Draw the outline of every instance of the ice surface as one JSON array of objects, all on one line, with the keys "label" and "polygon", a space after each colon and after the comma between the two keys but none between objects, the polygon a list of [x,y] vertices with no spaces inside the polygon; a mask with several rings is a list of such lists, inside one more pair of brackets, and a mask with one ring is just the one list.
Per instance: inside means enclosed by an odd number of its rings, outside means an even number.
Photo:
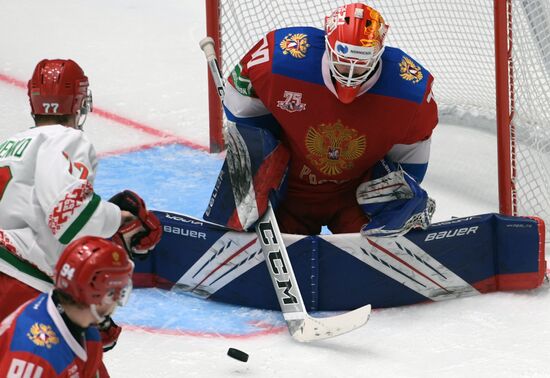
[{"label": "ice surface", "polygon": [[[222,160],[222,156],[209,154],[180,145],[168,145],[140,151],[140,147],[167,143],[176,138],[206,148],[208,141],[206,66],[197,42],[205,35],[204,2],[196,0],[124,0],[64,1],[0,0],[0,139],[31,126],[24,85],[37,61],[43,58],[73,58],[83,66],[90,79],[95,107],[134,121],[146,127],[139,129],[92,113],[86,125],[86,131],[102,157],[96,183],[99,194],[106,198],[123,188],[133,189],[142,194],[152,207],[201,217]],[[135,291],[129,304],[115,315],[116,320],[127,326],[116,348],[104,357],[113,377],[514,377],[550,377],[550,295],[548,289],[516,293],[498,293],[438,303],[375,311],[366,327],[335,339],[305,345],[294,342],[287,333],[279,313],[213,303],[178,293],[149,289]],[[442,123],[434,134],[431,160],[425,187],[437,201],[436,220],[498,210],[496,182],[496,145],[491,134]],[[249,362],[243,363],[225,356],[229,346],[250,353]],[[139,150],[126,154],[117,153],[129,149]]]}]

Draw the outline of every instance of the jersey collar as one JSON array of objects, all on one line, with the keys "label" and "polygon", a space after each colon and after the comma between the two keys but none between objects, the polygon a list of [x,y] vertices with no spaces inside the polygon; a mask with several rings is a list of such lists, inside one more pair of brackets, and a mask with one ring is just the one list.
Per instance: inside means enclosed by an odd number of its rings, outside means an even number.
[{"label": "jersey collar", "polygon": [[47,307],[47,311],[56,326],[72,351],[83,361],[87,361],[87,354],[85,350],[78,342],[71,333],[62,318],[52,298],[52,291],[48,292]]}]

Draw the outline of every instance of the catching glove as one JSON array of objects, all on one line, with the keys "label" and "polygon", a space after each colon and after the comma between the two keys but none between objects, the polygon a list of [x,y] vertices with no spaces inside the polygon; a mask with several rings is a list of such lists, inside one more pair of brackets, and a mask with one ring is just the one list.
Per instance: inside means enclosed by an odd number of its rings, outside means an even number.
[{"label": "catching glove", "polygon": [[412,229],[426,229],[430,224],[432,216],[435,210],[435,203],[412,177],[405,172],[399,165],[395,166],[391,161],[385,159],[379,161],[372,171],[370,180],[359,185],[356,192],[357,200],[362,209],[370,218],[370,222],[362,227],[361,234],[366,237],[395,236],[403,235]]}]

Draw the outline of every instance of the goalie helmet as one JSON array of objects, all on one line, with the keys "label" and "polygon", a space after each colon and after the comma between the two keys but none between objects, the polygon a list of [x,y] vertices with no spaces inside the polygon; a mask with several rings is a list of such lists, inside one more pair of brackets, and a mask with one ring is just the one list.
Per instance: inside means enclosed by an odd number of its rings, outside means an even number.
[{"label": "goalie helmet", "polygon": [[337,8],[330,16],[325,17],[325,42],[330,71],[336,81],[335,85],[338,97],[343,103],[351,103],[355,98],[361,86],[376,67],[384,50],[384,39],[387,32],[388,26],[378,11],[364,4],[354,3]]},{"label": "goalie helmet", "polygon": [[98,237],[88,236],[76,240],[69,244],[61,255],[55,267],[55,288],[73,298],[76,302],[87,305],[96,305],[115,302],[120,306],[125,304],[131,292],[131,277],[134,265],[125,251],[119,246],[110,241]]},{"label": "goalie helmet", "polygon": [[28,83],[28,94],[30,102],[32,115],[71,115],[84,116],[81,122],[77,122],[79,127],[81,127],[88,112],[92,111],[92,97],[89,88],[89,82],[82,69],[77,63],[71,60],[64,60],[60,59],[52,60],[44,59],[37,64],[34,70],[32,77]]}]

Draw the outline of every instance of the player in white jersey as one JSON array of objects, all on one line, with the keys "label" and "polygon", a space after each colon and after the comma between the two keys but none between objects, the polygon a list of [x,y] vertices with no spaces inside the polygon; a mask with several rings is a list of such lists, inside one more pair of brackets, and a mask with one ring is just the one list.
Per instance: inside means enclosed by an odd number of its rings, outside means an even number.
[{"label": "player in white jersey", "polygon": [[[154,214],[146,209],[144,202],[137,194],[126,190],[105,202],[94,191],[93,186],[97,164],[95,149],[83,132],[82,127],[87,115],[92,109],[92,99],[87,77],[77,63],[71,60],[42,60],[36,67],[27,88],[35,126],[0,142],[0,321],[22,304],[39,293],[51,290],[54,267],[64,247],[73,240],[84,236],[111,237],[131,254],[145,254],[157,244],[161,236],[160,223]],[[112,330],[115,341],[120,330]]]}]

